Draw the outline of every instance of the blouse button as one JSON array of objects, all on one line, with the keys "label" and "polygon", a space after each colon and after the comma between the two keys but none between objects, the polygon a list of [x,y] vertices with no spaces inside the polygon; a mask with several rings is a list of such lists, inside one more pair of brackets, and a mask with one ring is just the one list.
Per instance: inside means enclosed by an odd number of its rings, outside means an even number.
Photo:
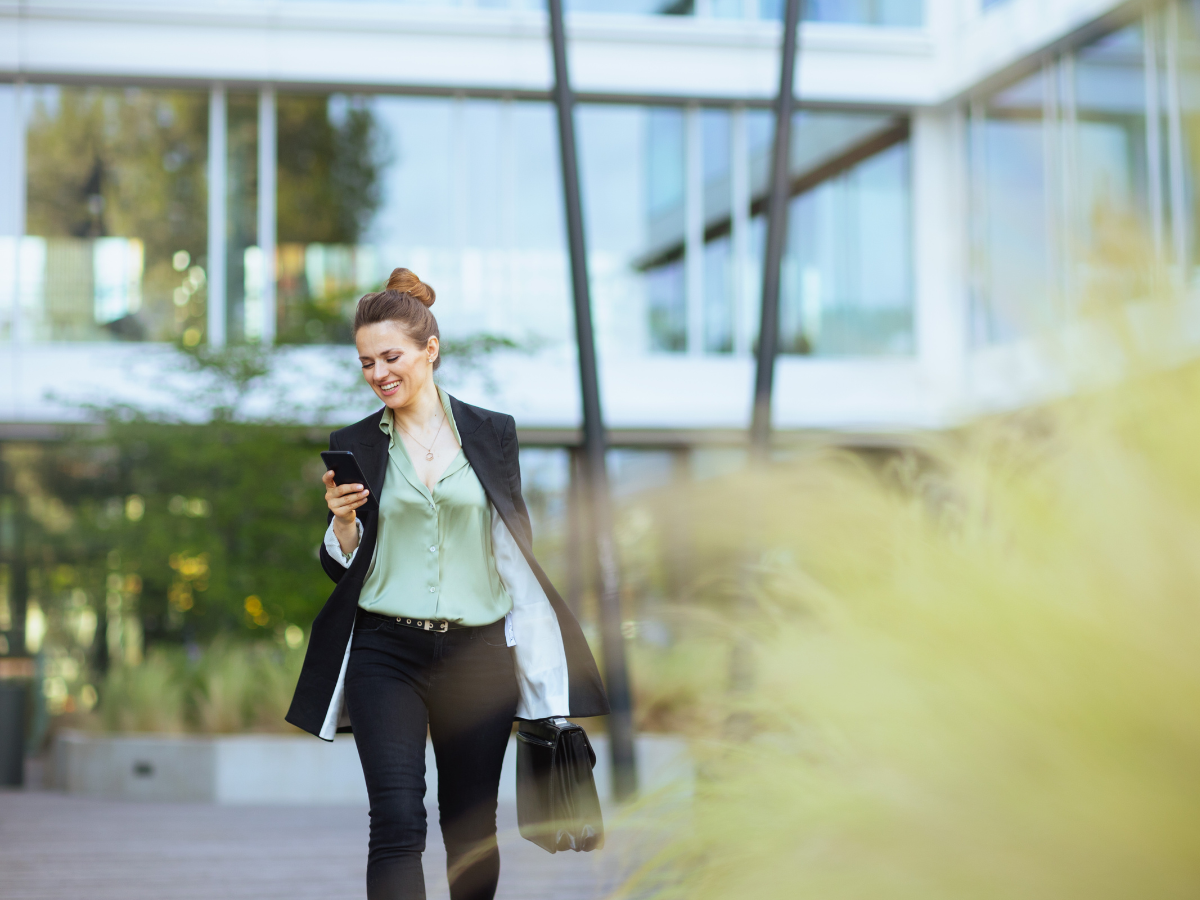
[{"label": "blouse button", "polygon": [[432,593],[436,591],[436,587],[430,585],[429,590]]},{"label": "blouse button", "polygon": [[430,552],[436,552],[437,548],[436,545],[431,545],[429,548]]}]

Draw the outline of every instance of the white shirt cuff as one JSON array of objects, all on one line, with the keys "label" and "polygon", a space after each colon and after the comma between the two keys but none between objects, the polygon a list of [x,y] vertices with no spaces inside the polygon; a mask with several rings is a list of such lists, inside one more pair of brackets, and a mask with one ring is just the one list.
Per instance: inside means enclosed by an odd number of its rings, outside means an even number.
[{"label": "white shirt cuff", "polygon": [[[343,552],[337,537],[334,532],[335,519],[331,521],[324,538],[324,545],[329,555],[335,562],[348,568],[356,555],[358,547],[349,554]],[[363,533],[363,527],[361,519],[356,519],[356,525],[360,547]]]}]

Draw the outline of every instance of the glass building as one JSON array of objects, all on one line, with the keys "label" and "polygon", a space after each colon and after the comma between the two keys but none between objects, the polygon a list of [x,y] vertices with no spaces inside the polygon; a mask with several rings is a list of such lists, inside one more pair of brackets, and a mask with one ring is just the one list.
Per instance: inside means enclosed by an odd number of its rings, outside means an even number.
[{"label": "glass building", "polygon": [[[141,466],[143,443],[118,460],[112,448],[58,442],[98,406],[127,405],[187,421],[200,375],[179,376],[181,349],[268,347],[277,372],[243,398],[251,415],[302,423],[315,486],[322,434],[371,412],[375,397],[358,382],[348,322],[355,300],[404,265],[437,289],[448,388],[465,401],[514,414],[519,425],[522,477],[542,560],[594,637],[595,577],[577,462],[581,417],[547,19],[541,0],[27,0],[0,4],[0,657],[18,632],[36,653],[52,610],[60,633],[43,653],[46,709],[96,702],[86,667],[140,659],[144,645],[185,639],[194,581],[209,565],[198,549],[161,552],[157,568],[67,539],[73,509],[89,509],[98,527],[142,520],[142,495],[111,496],[122,472]],[[808,0],[800,33],[773,417],[781,444],[798,435],[877,447],[1062,392],[1062,360],[1091,352],[1080,315],[1100,309],[1195,343],[1199,321],[1164,327],[1155,299],[1183,297],[1185,318],[1200,287],[1200,0]],[[726,473],[743,465],[753,391],[782,0],[565,0],[584,215],[622,586],[639,640],[669,640],[661,601],[687,595],[693,522],[662,488]],[[312,585],[287,582],[269,618],[255,587],[234,611],[246,630],[312,620],[298,605]],[[201,489],[159,498],[162,514],[200,522],[210,501]],[[20,535],[66,535],[60,557]],[[59,577],[88,552],[89,580]],[[54,492],[54,473],[75,492],[72,507]],[[307,554],[305,517],[290,545]]]},{"label": "glass building", "polygon": [[[439,322],[452,345],[513,344],[480,366],[447,373],[463,398],[514,412],[528,444],[573,444],[580,418],[546,16],[536,0],[284,0],[230,5],[95,0],[64,11],[34,2],[0,9],[0,354],[0,422],[18,430],[79,417],[58,383],[63,366],[83,366],[86,401],[150,398],[156,346],[288,345],[307,371],[347,352],[349,310],[401,264],[437,288]],[[775,411],[779,429],[883,434],[952,424],[978,410],[1023,404],[1032,396],[1005,369],[1026,341],[1070,322],[1073,312],[1110,294],[1137,298],[1163,270],[1185,287],[1195,280],[1196,5],[1177,1],[1138,12],[1097,0],[1063,14],[1021,18],[1026,0],[813,0],[801,29]],[[737,445],[748,422],[762,269],[782,0],[572,0],[566,7],[603,404],[615,445],[665,447]]]}]

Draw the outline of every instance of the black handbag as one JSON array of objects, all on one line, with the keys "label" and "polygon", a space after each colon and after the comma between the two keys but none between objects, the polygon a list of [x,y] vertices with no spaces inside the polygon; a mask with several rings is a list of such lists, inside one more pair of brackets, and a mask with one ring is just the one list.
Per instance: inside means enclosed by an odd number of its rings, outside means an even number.
[{"label": "black handbag", "polygon": [[602,848],[604,840],[602,815],[592,770],[596,762],[596,755],[582,727],[559,717],[548,719],[520,721],[517,737],[517,810],[520,835],[551,853],[561,850],[588,851]]}]

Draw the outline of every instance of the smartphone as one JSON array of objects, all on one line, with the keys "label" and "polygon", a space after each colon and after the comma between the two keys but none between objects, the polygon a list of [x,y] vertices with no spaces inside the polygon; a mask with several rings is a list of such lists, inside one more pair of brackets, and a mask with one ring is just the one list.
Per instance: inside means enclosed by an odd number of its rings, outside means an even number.
[{"label": "smartphone", "polygon": [[372,500],[376,497],[352,452],[348,451],[322,451],[320,455],[328,470],[334,473],[335,484],[339,485],[354,484],[362,484],[370,493],[367,497]]}]

